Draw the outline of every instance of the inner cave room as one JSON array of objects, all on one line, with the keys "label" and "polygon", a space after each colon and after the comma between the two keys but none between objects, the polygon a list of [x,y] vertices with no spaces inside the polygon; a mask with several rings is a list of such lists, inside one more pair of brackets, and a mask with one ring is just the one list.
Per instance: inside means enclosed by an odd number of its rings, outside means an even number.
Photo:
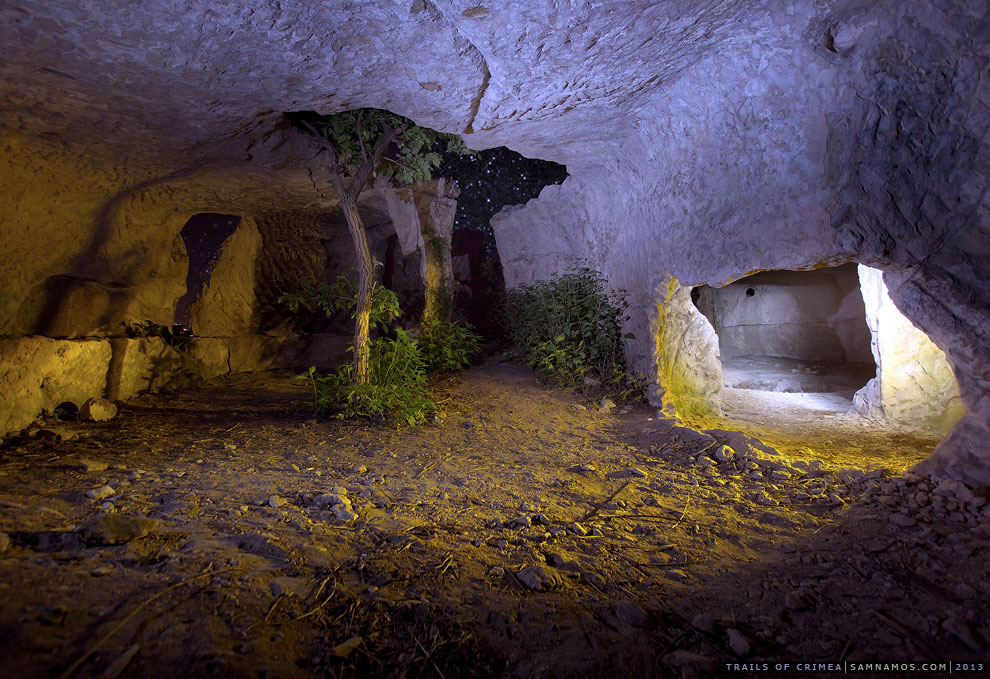
[{"label": "inner cave room", "polygon": [[20,678],[233,677],[511,678],[987,675],[990,659],[990,12],[987,0],[374,1],[233,0],[153,2],[4,0],[0,5],[0,518],[0,675]]}]

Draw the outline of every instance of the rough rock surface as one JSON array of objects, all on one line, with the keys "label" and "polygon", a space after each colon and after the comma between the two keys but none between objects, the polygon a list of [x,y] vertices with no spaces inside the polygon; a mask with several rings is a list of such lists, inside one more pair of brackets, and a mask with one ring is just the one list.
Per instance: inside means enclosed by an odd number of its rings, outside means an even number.
[{"label": "rough rock surface", "polygon": [[[187,216],[206,210],[247,216],[326,203],[327,181],[312,146],[285,126],[281,111],[335,111],[362,106],[387,108],[436,129],[466,133],[467,142],[477,148],[500,145],[568,165],[570,179],[493,221],[508,283],[526,282],[585,258],[632,295],[629,351],[635,366],[659,377],[654,333],[668,275],[687,286],[723,284],[754,271],[856,261],[884,270],[892,301],[948,355],[967,413],[938,450],[933,471],[958,475],[990,467],[987,453],[969,450],[990,433],[990,363],[987,124],[990,106],[985,5],[961,0],[893,0],[880,4],[846,0],[687,2],[601,5],[449,0],[319,5],[241,0],[133,5],[10,0],[0,11],[0,90],[7,104],[0,119],[0,165],[8,198],[0,208],[9,295],[0,300],[0,334],[74,335],[84,326],[112,326],[127,316],[166,323],[182,288],[168,272],[182,268],[184,256],[175,239]],[[54,277],[36,255],[39,241],[60,273]]]},{"label": "rough rock surface", "polygon": [[255,273],[258,254],[261,249],[261,237],[252,218],[242,218],[235,232],[224,242],[208,282],[198,297],[191,305],[191,325],[196,335],[212,337],[241,335],[257,330],[257,300],[255,290]]},{"label": "rough rock surface", "polygon": [[872,347],[879,375],[858,393],[855,402],[857,409],[868,415],[879,415],[893,423],[926,426],[946,432],[963,414],[963,408],[955,378],[943,352],[905,317],[893,304],[884,285],[881,271],[860,265],[861,288],[867,303],[867,320],[872,336]]},{"label": "rough rock surface", "polygon": [[104,398],[96,397],[91,397],[80,407],[79,412],[80,418],[87,421],[96,422],[108,421],[117,415],[117,407],[113,402]]},{"label": "rough rock surface", "polygon": [[111,358],[111,347],[107,341],[77,341],[57,340],[41,337],[26,337],[17,339],[0,340],[0,432],[5,433],[22,429],[44,411],[51,413],[61,403],[70,402],[79,407],[92,397],[102,397],[107,383],[107,373]]},{"label": "rough rock surface", "polygon": [[148,337],[131,339],[117,338],[109,341],[113,353],[106,376],[106,396],[112,400],[125,400],[145,391],[156,391],[183,374],[182,357],[173,347],[167,345],[161,337]]},{"label": "rough rock surface", "polygon": [[722,371],[719,359],[719,343],[715,331],[691,300],[691,289],[671,278],[668,282],[666,298],[657,306],[659,312],[653,329],[656,340],[656,371],[665,389],[660,397],[651,396],[652,404],[672,408],[683,416],[706,417],[720,412],[720,394],[722,386]]}]

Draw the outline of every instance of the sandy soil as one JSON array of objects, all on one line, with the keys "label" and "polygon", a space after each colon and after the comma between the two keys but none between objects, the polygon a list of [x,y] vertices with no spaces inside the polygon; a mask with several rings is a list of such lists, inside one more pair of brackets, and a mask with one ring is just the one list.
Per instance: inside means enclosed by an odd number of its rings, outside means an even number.
[{"label": "sandy soil", "polygon": [[0,675],[23,677],[434,677],[767,676],[778,662],[864,670],[864,663],[974,662],[990,668],[990,569],[988,496],[904,472],[935,440],[863,428],[809,413],[804,431],[772,419],[772,409],[757,405],[744,426],[781,448],[778,453],[722,424],[709,435],[657,419],[645,406],[604,414],[576,395],[545,389],[525,369],[492,362],[436,384],[446,411],[444,424],[397,430],[341,421],[316,421],[305,411],[306,386],[274,373],[235,376],[180,394],[148,396],[124,404],[115,420],[98,424],[65,424],[6,445],[0,455],[0,566]]}]

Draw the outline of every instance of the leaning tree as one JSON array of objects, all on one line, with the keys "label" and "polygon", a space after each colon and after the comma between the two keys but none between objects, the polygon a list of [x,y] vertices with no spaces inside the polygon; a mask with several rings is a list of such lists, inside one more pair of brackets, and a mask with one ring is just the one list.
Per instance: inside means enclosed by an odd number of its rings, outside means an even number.
[{"label": "leaning tree", "polygon": [[436,142],[443,140],[449,153],[472,154],[458,135],[441,133],[417,125],[407,118],[379,109],[359,109],[325,116],[310,111],[292,114],[289,119],[295,127],[307,131],[319,140],[321,147],[317,155],[326,153],[327,167],[351,236],[357,260],[358,288],[355,316],[353,373],[356,383],[367,383],[369,366],[369,322],[374,284],[374,270],[364,226],[357,208],[358,196],[374,176],[382,175],[398,186],[429,179],[434,168],[439,167],[441,158]]}]

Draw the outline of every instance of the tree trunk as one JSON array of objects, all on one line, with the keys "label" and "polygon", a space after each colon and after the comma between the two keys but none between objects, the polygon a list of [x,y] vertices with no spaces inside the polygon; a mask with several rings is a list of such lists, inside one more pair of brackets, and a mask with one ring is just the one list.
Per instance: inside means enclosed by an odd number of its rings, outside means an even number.
[{"label": "tree trunk", "polygon": [[370,341],[369,328],[373,282],[373,264],[367,241],[365,229],[358,212],[356,203],[343,191],[337,191],[340,198],[340,206],[344,214],[356,253],[358,276],[358,293],[355,314],[353,365],[354,380],[358,384],[367,383],[369,370],[369,345]]}]

